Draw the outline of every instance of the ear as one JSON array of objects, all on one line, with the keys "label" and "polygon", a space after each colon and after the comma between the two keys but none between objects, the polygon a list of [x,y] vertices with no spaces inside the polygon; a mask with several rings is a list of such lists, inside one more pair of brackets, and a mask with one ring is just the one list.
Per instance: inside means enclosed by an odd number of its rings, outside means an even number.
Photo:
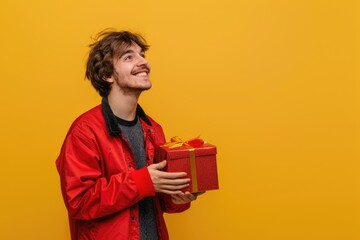
[{"label": "ear", "polygon": [[102,79],[107,82],[109,83],[113,83],[114,82],[114,78],[112,74],[111,76],[104,76]]}]

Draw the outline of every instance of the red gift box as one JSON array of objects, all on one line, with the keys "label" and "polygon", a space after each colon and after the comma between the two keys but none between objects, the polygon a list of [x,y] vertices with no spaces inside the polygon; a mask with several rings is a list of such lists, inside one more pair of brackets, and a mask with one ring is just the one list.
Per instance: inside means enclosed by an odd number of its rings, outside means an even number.
[{"label": "red gift box", "polygon": [[197,142],[194,147],[188,144],[190,141],[178,143],[170,147],[168,144],[161,146],[157,149],[157,161],[167,160],[167,164],[164,170],[170,172],[186,172],[191,181],[189,187],[181,190],[184,192],[188,191],[193,193],[198,192],[202,192],[219,188],[218,181],[216,158],[216,152],[217,154],[216,146],[206,143],[201,140],[201,143]]}]

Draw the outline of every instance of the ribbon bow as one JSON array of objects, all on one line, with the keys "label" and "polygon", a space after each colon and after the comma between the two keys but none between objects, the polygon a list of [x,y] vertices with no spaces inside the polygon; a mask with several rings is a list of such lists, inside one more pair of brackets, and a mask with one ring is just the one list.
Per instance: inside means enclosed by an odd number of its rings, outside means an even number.
[{"label": "ribbon bow", "polygon": [[166,143],[162,146],[170,148],[175,148],[183,146],[192,147],[194,148],[202,146],[205,142],[199,136],[195,138],[184,141],[179,138],[178,136],[175,136],[170,139],[170,140],[171,141]]}]

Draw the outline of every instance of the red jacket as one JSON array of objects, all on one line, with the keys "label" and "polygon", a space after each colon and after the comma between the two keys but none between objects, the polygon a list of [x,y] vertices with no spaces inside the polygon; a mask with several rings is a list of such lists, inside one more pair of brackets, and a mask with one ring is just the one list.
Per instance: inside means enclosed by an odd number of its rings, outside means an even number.
[{"label": "red jacket", "polygon": [[[135,161],[129,145],[126,140],[122,138],[120,129],[105,97],[102,104],[86,112],[74,121],[67,135],[56,163],[57,168],[60,175],[62,193],[69,216],[71,235],[72,240],[89,239],[103,240],[140,239],[138,215],[138,202],[145,197],[154,196],[155,211],[158,230],[159,239],[169,239],[162,212],[180,212],[186,210],[191,204],[177,205],[171,202],[170,196],[163,194],[155,194],[154,187],[147,168],[137,170]],[[154,152],[157,147],[165,142],[164,134],[160,125],[145,114],[139,105],[137,111],[143,129],[148,166],[154,162]]]}]

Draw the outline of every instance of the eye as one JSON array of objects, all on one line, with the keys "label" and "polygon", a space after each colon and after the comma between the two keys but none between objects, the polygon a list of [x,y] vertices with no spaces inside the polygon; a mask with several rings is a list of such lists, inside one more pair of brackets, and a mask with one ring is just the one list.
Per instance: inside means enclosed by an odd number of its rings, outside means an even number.
[{"label": "eye", "polygon": [[145,52],[141,52],[140,55],[141,57],[145,58]]},{"label": "eye", "polygon": [[132,60],[133,57],[132,54],[126,54],[125,56],[124,54],[124,59],[125,61]]}]

